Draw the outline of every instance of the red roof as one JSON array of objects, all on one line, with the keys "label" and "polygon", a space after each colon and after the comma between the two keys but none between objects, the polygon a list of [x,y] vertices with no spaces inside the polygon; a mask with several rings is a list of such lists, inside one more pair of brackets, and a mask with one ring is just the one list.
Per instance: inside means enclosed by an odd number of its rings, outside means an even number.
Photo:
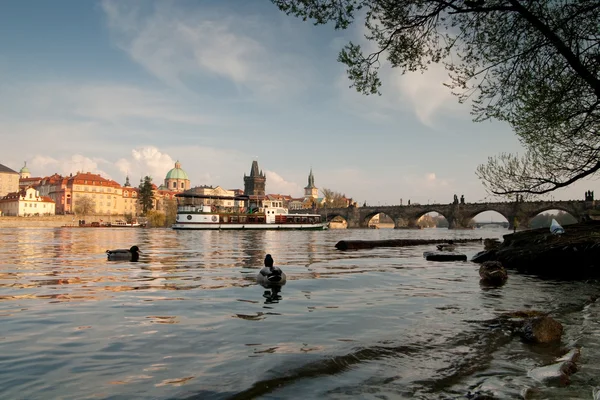
[{"label": "red roof", "polygon": [[122,186],[115,181],[107,179],[98,174],[93,174],[89,172],[83,173],[80,172],[75,175],[68,178],[68,185],[79,184],[84,184],[98,186],[103,186],[119,188]]}]

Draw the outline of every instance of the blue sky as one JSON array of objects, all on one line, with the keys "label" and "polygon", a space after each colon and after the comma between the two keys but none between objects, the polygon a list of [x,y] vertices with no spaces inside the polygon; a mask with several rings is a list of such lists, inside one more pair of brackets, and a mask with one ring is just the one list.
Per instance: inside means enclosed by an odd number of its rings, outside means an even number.
[{"label": "blue sky", "polygon": [[[6,0],[0,7],[0,163],[18,170],[26,159],[34,176],[83,171],[96,172],[123,183],[127,172],[134,183],[148,173],[158,183],[178,159],[194,185],[219,185],[226,188],[243,188],[243,178],[256,158],[267,175],[267,192],[301,196],[312,166],[317,186],[341,192],[361,203],[392,205],[402,201],[451,203],[455,193],[469,201],[491,200],[474,174],[477,166],[500,152],[521,152],[519,144],[509,126],[499,122],[472,123],[468,105],[460,105],[442,84],[448,78],[442,68],[434,65],[428,72],[403,75],[386,67],[382,70],[383,96],[363,96],[350,89],[343,65],[336,62],[338,52],[347,41],[361,42],[364,29],[360,22],[341,32],[284,15],[269,0],[229,1],[156,1]],[[595,182],[585,182],[552,195],[558,199],[582,198],[585,190],[594,189]]]}]

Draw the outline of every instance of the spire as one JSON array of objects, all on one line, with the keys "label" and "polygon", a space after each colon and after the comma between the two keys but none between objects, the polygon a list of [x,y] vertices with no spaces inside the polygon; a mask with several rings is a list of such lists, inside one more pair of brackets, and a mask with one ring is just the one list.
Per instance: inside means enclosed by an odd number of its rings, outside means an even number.
[{"label": "spire", "polygon": [[254,160],[252,163],[252,165],[250,175],[252,177],[256,176],[260,176],[262,175],[260,171],[259,172],[258,161]]},{"label": "spire", "polygon": [[314,180],[314,176],[312,171],[312,167],[311,166],[310,172],[308,178],[308,186],[304,189],[311,189],[315,188]]},{"label": "spire", "polygon": [[126,187],[130,187],[131,185],[129,180],[129,176],[127,174],[126,179],[126,181],[124,185]]},{"label": "spire", "polygon": [[181,165],[178,159],[175,164],[175,168],[177,169],[181,169]]}]

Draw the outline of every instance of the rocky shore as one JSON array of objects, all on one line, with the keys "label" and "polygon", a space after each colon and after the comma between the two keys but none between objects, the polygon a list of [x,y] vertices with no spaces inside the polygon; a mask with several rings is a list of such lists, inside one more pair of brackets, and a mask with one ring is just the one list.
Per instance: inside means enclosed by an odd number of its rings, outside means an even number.
[{"label": "rocky shore", "polygon": [[497,248],[482,252],[475,256],[472,261],[478,263],[482,263],[486,261],[499,261],[505,268],[517,270],[523,273],[533,274],[542,277],[564,279],[579,279],[600,278],[600,221],[589,221],[576,224],[564,226],[565,232],[559,235],[552,234],[548,228],[543,228],[504,235],[504,240]]}]

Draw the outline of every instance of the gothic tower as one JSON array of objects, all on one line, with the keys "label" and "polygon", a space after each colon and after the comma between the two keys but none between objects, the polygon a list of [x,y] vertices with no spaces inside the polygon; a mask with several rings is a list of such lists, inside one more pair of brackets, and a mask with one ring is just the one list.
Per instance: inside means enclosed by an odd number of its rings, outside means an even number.
[{"label": "gothic tower", "polygon": [[265,196],[266,177],[263,172],[259,170],[258,163],[255,159],[252,163],[251,171],[249,176],[244,175],[244,191],[245,195],[256,196]]},{"label": "gothic tower", "polygon": [[310,173],[308,177],[308,186],[304,188],[305,190],[305,198],[311,198],[315,199],[318,198],[318,189],[314,184],[314,178],[313,173],[311,167]]}]

